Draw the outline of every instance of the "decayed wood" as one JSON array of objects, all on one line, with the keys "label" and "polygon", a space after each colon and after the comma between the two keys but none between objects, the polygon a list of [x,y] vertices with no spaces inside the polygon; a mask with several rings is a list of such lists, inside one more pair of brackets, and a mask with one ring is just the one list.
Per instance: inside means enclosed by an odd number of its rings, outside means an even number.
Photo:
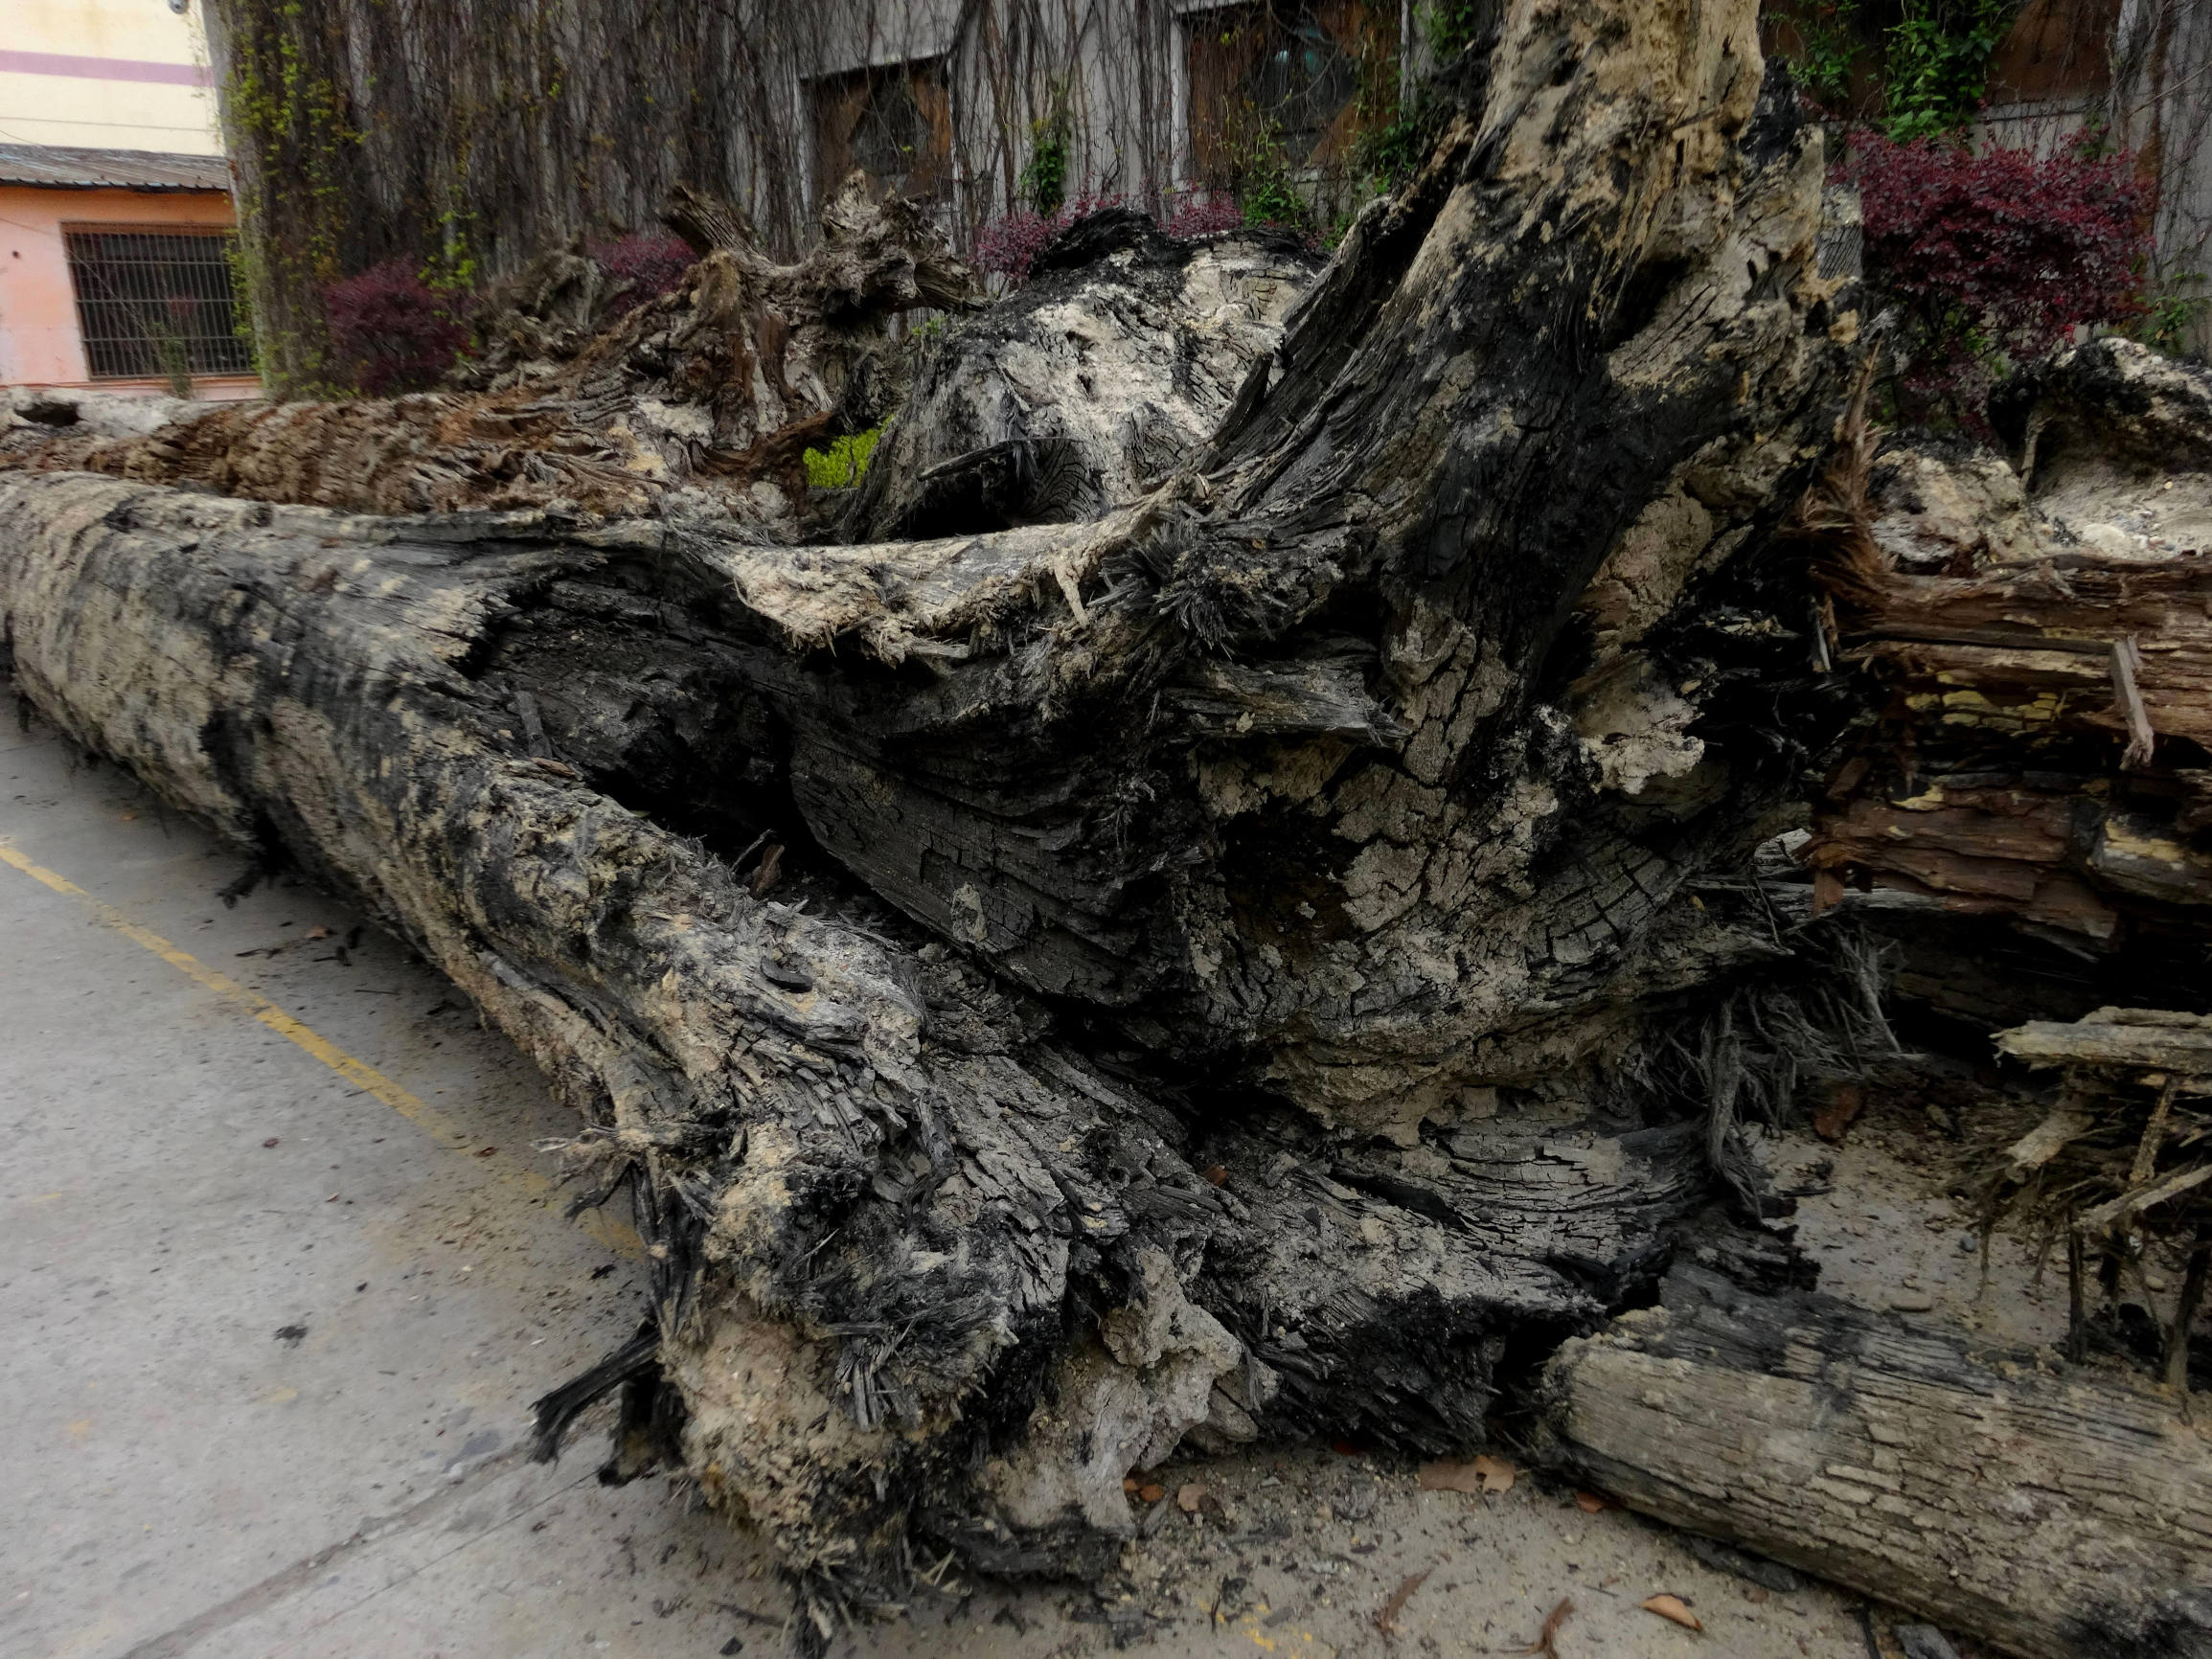
[{"label": "decayed wood", "polygon": [[1185,469],[1281,340],[1282,324],[1322,262],[1286,232],[1240,231],[1177,242],[1133,210],[1118,208],[1085,217],[1038,253],[1021,288],[949,339],[923,369],[902,415],[885,437],[847,515],[853,539],[864,541],[992,530],[1017,524],[1086,518]]},{"label": "decayed wood", "polygon": [[[821,241],[798,263],[778,265],[734,230],[709,247],[674,291],[633,308],[565,361],[515,364],[483,391],[433,391],[398,398],[213,405],[143,437],[66,439],[42,448],[34,464],[209,489],[236,496],[381,513],[541,508],[605,517],[666,512],[729,521],[790,538],[808,492],[803,451],[878,422],[894,397],[887,318],[909,309],[968,306],[973,284],[925,214],[909,202],[872,199],[857,173],[823,209]],[[526,344],[544,349],[558,336],[536,329]]]},{"label": "decayed wood", "polygon": [[[1766,948],[1766,932],[1689,902],[1688,876],[1743,857],[1803,735],[1719,713],[1731,691],[1797,680],[1787,699],[1809,734],[1826,715],[1807,661],[1798,595],[1762,557],[1776,495],[1828,439],[1847,326],[1811,266],[1818,209],[1813,150],[1779,90],[1764,103],[1739,45],[1701,34],[1693,70],[1609,79],[1644,47],[1586,48],[1576,11],[1560,58],[1582,66],[1556,91],[1516,46],[1500,52],[1491,115],[1456,125],[1423,177],[1357,225],[1212,460],[1093,524],[977,538],[916,569],[905,547],[814,556],[810,571],[909,672],[901,680],[852,674],[802,716],[813,754],[792,776],[822,842],[895,903],[1040,991],[1111,1008],[1140,1043],[1203,1065],[1257,1055],[1270,1082],[1344,1122],[1409,1133],[1425,1115],[1450,1118],[1468,1089],[1539,1085],[1630,1036],[1641,1002]],[[1660,180],[1639,137],[1652,99],[1710,101],[1689,124],[1701,163]],[[741,554],[733,571],[756,592],[778,561]],[[1506,227],[1550,222],[1575,231],[1527,245]]]},{"label": "decayed wood", "polygon": [[[1846,468],[1836,511],[1843,555],[1828,564],[1841,663],[1869,686],[1880,713],[1834,774],[1802,857],[1822,875],[1828,903],[1855,888],[1882,896],[1884,925],[1910,936],[1913,913],[1987,922],[2055,945],[2019,984],[2068,981],[2084,959],[2099,965],[2083,989],[2061,990],[2056,1011],[2077,1015],[2117,995],[2163,1003],[2212,937],[2212,843],[2206,840],[2204,751],[2212,744],[2212,476],[2203,468],[2212,428],[2212,375],[2121,340],[2072,349],[2015,385],[1998,408],[2017,444],[2012,456],[1906,440]],[[1973,1014],[1972,974],[1940,994],[1955,1012]],[[2045,1009],[2022,999],[1990,1023],[2002,1025]]]},{"label": "decayed wood", "polygon": [[1819,1295],[1759,1296],[1697,1267],[1671,1273],[1660,1307],[1623,1316],[1603,1334],[1568,1342],[1549,1366],[1550,1424],[1561,1464],[1644,1511],[1811,1571],[2030,1659],[2177,1659],[2212,1652],[2212,1447],[2165,1393],[2121,1373],[2053,1367],[2037,1353],[1993,1349],[1933,1322],[1865,1311]]},{"label": "decayed wood", "polygon": [[[681,1393],[680,1448],[711,1499],[766,1530],[819,1613],[896,1599],[908,1552],[947,1546],[1001,1569],[1098,1566],[1131,1524],[1120,1477],[1197,1431],[1248,1439],[1260,1426],[1357,1425],[1380,1442],[1433,1451],[1481,1436],[1496,1353],[1515,1336],[1585,1326],[1653,1269],[1664,1229],[1705,1193],[1699,1131],[1470,1124],[1439,1150],[1342,1145],[1293,1115],[1212,1125],[1086,1060],[1052,1024],[823,871],[777,896],[594,785],[681,818],[715,809],[750,828],[747,781],[702,802],[692,768],[761,716],[729,667],[748,647],[653,596],[650,557],[546,536],[540,525],[385,521],[368,541],[327,513],[192,497],[80,474],[0,480],[0,578],[18,683],[70,732],[244,842],[291,855],[358,895],[531,1052],[589,1125],[574,1150],[590,1191],[627,1182],[654,1259],[659,1373]],[[1129,1308],[1121,1349],[1079,1341],[1081,1306]],[[522,707],[537,708],[548,755],[536,754]],[[613,655],[635,695],[615,702]]]},{"label": "decayed wood", "polygon": [[1986,1216],[2026,1215],[2032,1225],[2067,1230],[2072,1352],[2082,1352],[2086,1340],[2087,1246],[2095,1244],[2105,1261],[2104,1286],[2109,1295],[2131,1261],[2145,1303],[2157,1307],[2141,1266],[2161,1250],[2179,1270],[2181,1287],[2164,1329],[2165,1374],[2177,1391],[2187,1388],[2193,1328],[2203,1294],[2203,1241],[2212,1236],[2212,1119],[2201,1103],[2212,1091],[2212,1018],[2163,1010],[2107,1007],[2075,1023],[2035,1022],[1997,1034],[1998,1052],[2036,1069],[2059,1068],[2065,1083],[2061,1104],[1984,1174]]},{"label": "decayed wood", "polygon": [[2035,1022],[1999,1034],[1998,1051],[2034,1067],[2057,1066],[2132,1073],[2175,1074],[2186,1079],[2212,1079],[2212,1018],[2162,1011],[2109,1008],[2075,1023]]},{"label": "decayed wood", "polygon": [[[551,511],[368,518],[51,469],[0,474],[0,609],[20,686],[61,727],[246,843],[351,889],[509,1030],[585,1116],[572,1157],[592,1193],[627,1184],[654,1261],[658,1354],[612,1363],[641,1442],[674,1444],[710,1500],[766,1528],[821,1631],[844,1609],[894,1602],[924,1548],[999,1567],[1096,1566],[1132,1526],[1119,1478],[1182,1439],[1345,1424],[1423,1450],[1480,1439],[1505,1350],[1592,1326],[1658,1271],[1668,1226],[1705,1197],[1716,1141],[1689,1102],[1635,1086],[1684,1001],[1787,952],[1756,895],[1725,888],[1842,710],[1813,671],[1803,564],[1773,534],[1839,416],[1857,317],[1815,267],[1823,155],[1785,80],[1763,76],[1751,0],[1688,10],[1652,0],[1512,6],[1424,172],[1361,219],[1189,466],[1096,516],[936,537],[791,548],[706,514],[586,524]],[[693,288],[750,279],[718,252]],[[1050,381],[1072,403],[1081,354]]]}]

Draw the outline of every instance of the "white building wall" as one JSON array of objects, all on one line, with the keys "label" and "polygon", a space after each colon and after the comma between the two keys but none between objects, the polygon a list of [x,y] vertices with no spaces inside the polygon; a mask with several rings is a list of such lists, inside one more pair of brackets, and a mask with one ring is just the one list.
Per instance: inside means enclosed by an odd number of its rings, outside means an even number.
[{"label": "white building wall", "polygon": [[181,12],[163,0],[0,0],[0,142],[212,155],[222,153],[206,48],[190,0]]}]

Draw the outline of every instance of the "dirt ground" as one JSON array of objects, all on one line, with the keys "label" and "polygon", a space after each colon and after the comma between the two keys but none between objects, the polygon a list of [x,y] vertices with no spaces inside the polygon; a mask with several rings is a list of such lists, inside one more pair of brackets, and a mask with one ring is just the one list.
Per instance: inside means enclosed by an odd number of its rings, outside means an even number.
[{"label": "dirt ground", "polygon": [[[1504,1654],[1533,1651],[1548,1616],[1565,1603],[1554,1639],[1561,1659],[1583,1654],[1859,1659],[1867,1652],[1857,1602],[1815,1584],[1776,1591],[1696,1559],[1676,1534],[1617,1509],[1585,1513],[1571,1493],[1520,1475],[1509,1491],[1487,1496],[1418,1489],[1412,1471],[1322,1449],[1241,1456],[1158,1470],[1165,1495],[1147,1517],[1153,1534],[1124,1552],[1128,1590],[1112,1597],[990,1590],[917,1608],[909,1627],[839,1645],[838,1654],[1075,1655],[1114,1649],[1136,1654]],[[1676,1596],[1705,1627],[1696,1634],[1638,1606],[1657,1593]],[[1199,1514],[1184,1513],[1178,1499],[1192,1487],[1204,1489]]]}]

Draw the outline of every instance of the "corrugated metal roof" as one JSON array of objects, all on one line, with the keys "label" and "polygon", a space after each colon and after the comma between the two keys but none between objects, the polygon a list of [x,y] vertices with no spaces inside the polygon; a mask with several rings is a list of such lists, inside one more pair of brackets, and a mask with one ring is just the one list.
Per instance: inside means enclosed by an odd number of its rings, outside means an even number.
[{"label": "corrugated metal roof", "polygon": [[116,188],[148,192],[227,191],[230,187],[229,166],[224,157],[119,149],[0,143],[0,184],[59,189]]}]

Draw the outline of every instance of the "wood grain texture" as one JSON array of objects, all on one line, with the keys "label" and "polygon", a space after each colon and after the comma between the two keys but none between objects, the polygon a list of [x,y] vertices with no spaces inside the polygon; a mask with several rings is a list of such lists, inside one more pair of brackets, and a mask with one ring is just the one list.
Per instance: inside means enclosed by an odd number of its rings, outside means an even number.
[{"label": "wood grain texture", "polygon": [[[714,1503],[766,1529],[820,1638],[850,1611],[896,1602],[924,1551],[1000,1569],[1099,1570],[1133,1526],[1120,1477],[1182,1441],[1343,1428],[1431,1454],[1480,1441],[1505,1361],[1588,1328],[1650,1286],[1728,1134],[1680,1091],[1639,1089],[1637,1058],[1678,1034],[1685,1005],[1780,973],[1787,950],[1742,870],[1849,703],[1814,668],[1804,557],[1776,532],[1842,413],[1858,322],[1843,284],[1818,277],[1822,140],[1759,57],[1753,4],[1531,3],[1503,8],[1427,167],[1357,224],[1198,448],[1129,499],[978,523],[949,495],[924,540],[902,509],[862,541],[794,545],[707,514],[589,520],[557,510],[376,515],[244,500],[57,467],[0,473],[0,610],[18,684],[64,730],[250,846],[350,889],[508,1030],[582,1114],[571,1157],[592,1194],[627,1187],[655,1262],[656,1355],[615,1363],[638,1436],[679,1457]],[[1178,330],[1190,284],[1110,278],[1127,241],[1062,274],[1070,315],[1142,294]],[[960,384],[1035,331],[984,319],[946,344]],[[1068,408],[1116,348],[1105,326],[1038,382]],[[719,250],[698,282],[751,280]]]},{"label": "wood grain texture", "polygon": [[2212,1653],[2212,1447],[2165,1393],[2126,1374],[2058,1367],[2047,1355],[1993,1349],[1932,1322],[1869,1312],[1819,1295],[1763,1297],[1695,1266],[1669,1275],[1662,1307],[1624,1316],[1603,1334],[1564,1344],[1547,1374],[1556,1453],[1563,1465],[1643,1511],[1808,1570],[2029,1659],[2178,1659]]},{"label": "wood grain texture", "polygon": [[[2212,375],[2121,339],[2072,348],[2014,379],[1995,406],[2007,450],[1906,435],[1860,439],[1836,517],[1840,553],[1822,567],[1834,602],[1837,657],[1866,692],[1869,715],[1835,766],[1801,857],[1826,880],[1825,895],[1900,939],[1913,987],[1945,1011],[1990,1030],[2055,1012],[2069,1018],[2113,1001],[2203,1009],[2199,963],[2212,935],[2212,772],[2205,763],[2212,723],[2212,474],[2203,467],[2212,427]],[[1977,956],[2007,963],[2003,973],[1937,970]]]},{"label": "wood grain texture", "polygon": [[[175,422],[140,437],[65,437],[37,450],[32,463],[215,490],[232,496],[382,514],[550,509],[596,518],[677,513],[792,538],[808,497],[804,451],[876,425],[897,401],[899,362],[886,324],[910,309],[967,307],[974,284],[934,223],[914,204],[872,198],[857,176],[823,205],[820,241],[799,261],[781,265],[736,231],[709,245],[675,288],[589,330],[603,279],[588,260],[558,252],[507,290],[509,316],[490,320],[483,359],[460,366],[468,387],[402,396],[195,406]],[[555,327],[565,310],[583,327]]]}]

